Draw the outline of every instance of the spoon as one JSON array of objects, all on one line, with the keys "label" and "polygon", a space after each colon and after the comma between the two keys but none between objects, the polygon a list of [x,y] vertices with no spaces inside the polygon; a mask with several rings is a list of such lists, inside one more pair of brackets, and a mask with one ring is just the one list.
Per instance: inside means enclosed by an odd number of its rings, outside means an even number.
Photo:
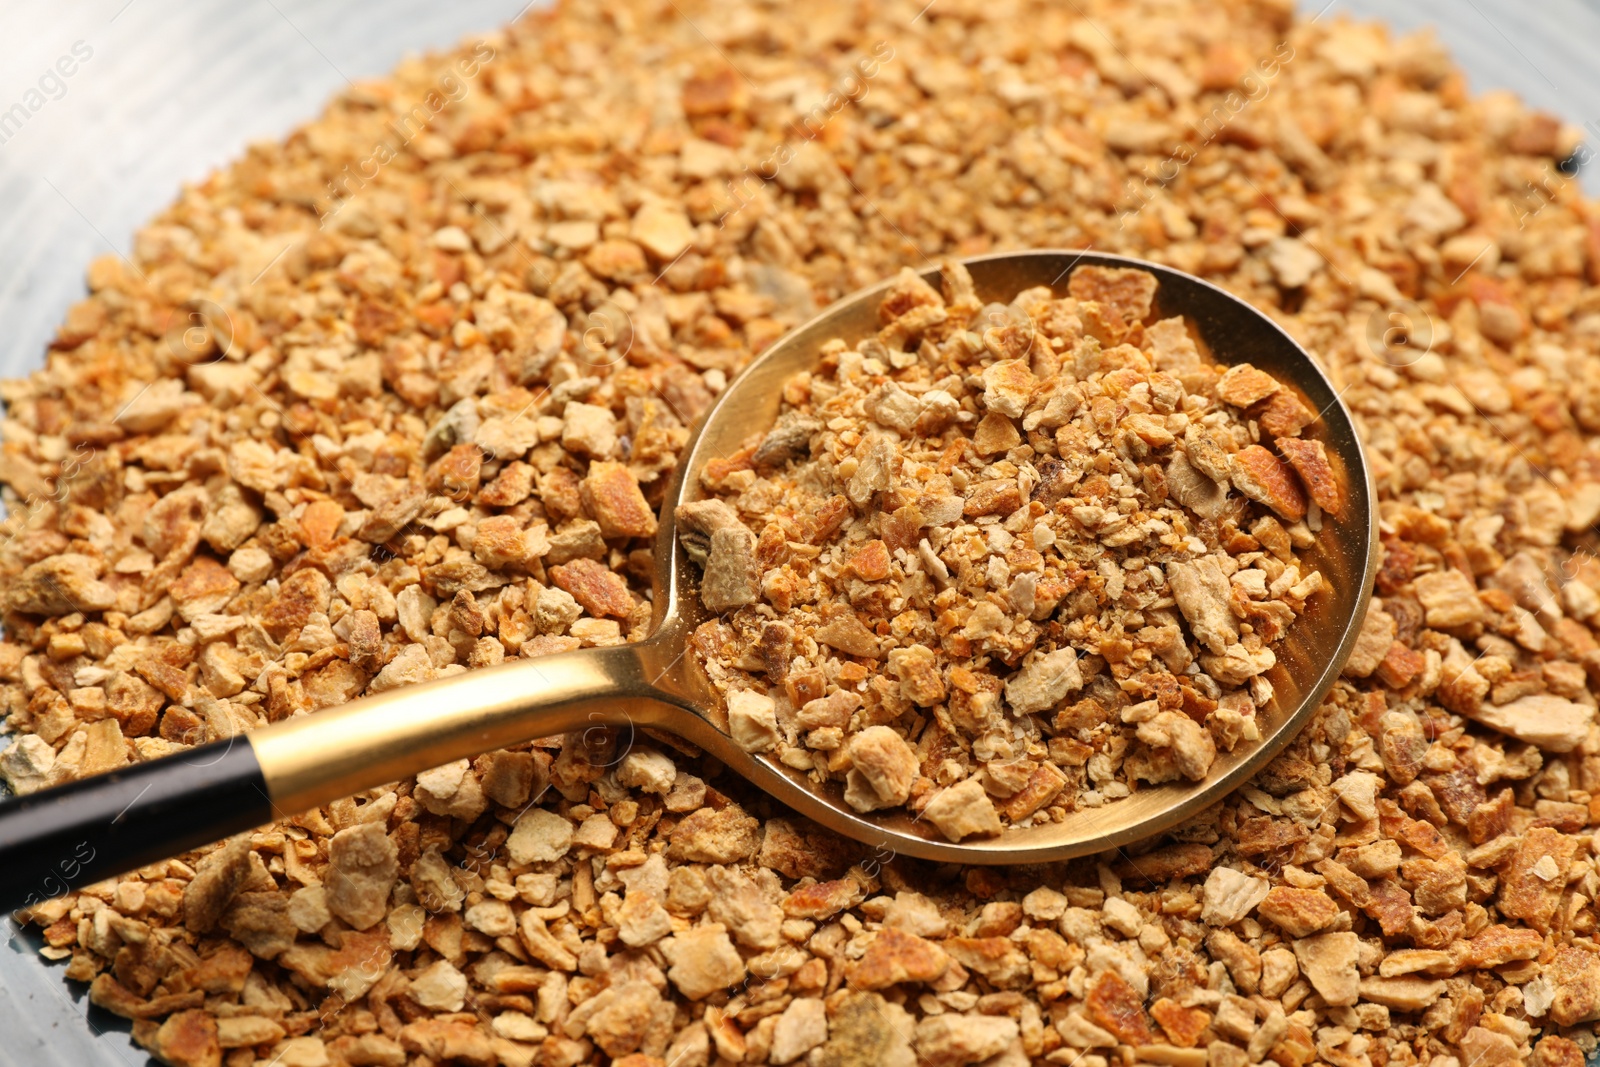
[{"label": "spoon", "polygon": [[1246,781],[1293,738],[1337,679],[1361,629],[1377,563],[1375,490],[1349,413],[1313,358],[1262,312],[1214,285],[1161,265],[1098,253],[1038,250],[964,259],[982,300],[1007,302],[1022,289],[1048,284],[1064,295],[1067,277],[1076,266],[1138,267],[1158,277],[1157,314],[1185,316],[1203,342],[1224,362],[1247,361],[1296,389],[1321,419],[1307,431],[1322,441],[1349,498],[1341,516],[1329,516],[1304,562],[1322,572],[1326,585],[1276,648],[1277,664],[1268,675],[1276,696],[1258,712],[1261,741],[1220,754],[1204,781],[1148,787],[1101,807],[1075,811],[1063,822],[1007,829],[997,837],[952,843],[907,811],[862,815],[846,805],[838,783],[819,784],[769,757],[746,753],[728,737],[724,704],[687,650],[686,637],[708,618],[698,595],[699,575],[674,534],[674,508],[701,495],[698,473],[709,459],[732,453],[776,422],[784,381],[813,367],[824,341],[872,335],[887,281],[845,298],[781,339],[729,385],[686,445],[663,505],[655,553],[653,635],[643,642],[523,659],[389,692],[0,804],[0,908],[12,910],[435,766],[540,737],[611,727],[664,730],[698,746],[780,801],[824,826],[889,854],[965,864],[1028,864],[1058,860],[1117,847],[1158,833],[1203,810]]}]

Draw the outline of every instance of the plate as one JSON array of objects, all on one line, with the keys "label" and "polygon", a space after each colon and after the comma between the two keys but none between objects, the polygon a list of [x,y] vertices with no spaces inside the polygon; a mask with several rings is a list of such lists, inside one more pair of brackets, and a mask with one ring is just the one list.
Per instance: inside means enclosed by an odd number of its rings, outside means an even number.
[{"label": "plate", "polygon": [[[9,0],[0,16],[0,299],[0,377],[18,377],[35,368],[66,309],[82,295],[86,264],[109,251],[128,251],[133,230],[172,201],[181,183],[196,181],[238,156],[250,141],[279,137],[318,113],[327,98],[353,80],[382,75],[407,53],[452,45],[464,36],[498,27],[524,10],[524,0],[453,0],[448,4],[393,0],[320,4],[307,0],[99,0],[73,6],[42,0]],[[1431,24],[1468,74],[1474,92],[1503,87],[1594,132],[1591,143],[1600,143],[1600,69],[1593,64],[1592,42],[1600,39],[1600,0],[1388,0],[1317,0],[1300,6],[1320,18],[1382,18],[1403,31]],[[87,1004],[84,985],[69,982],[37,955],[38,934],[11,929],[0,955],[0,1065],[36,1067],[139,1067],[152,1062],[127,1038],[127,1023]],[[2,119],[16,104],[43,102],[22,121]],[[1600,194],[1600,167],[1581,176],[1591,195]]]}]

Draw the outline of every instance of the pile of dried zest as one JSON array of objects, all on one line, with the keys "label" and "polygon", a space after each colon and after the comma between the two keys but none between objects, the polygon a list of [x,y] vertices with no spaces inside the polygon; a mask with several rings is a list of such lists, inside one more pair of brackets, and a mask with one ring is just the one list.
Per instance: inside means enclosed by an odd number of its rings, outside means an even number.
[{"label": "pile of dried zest", "polygon": [[[1600,1009],[1596,858],[1600,757],[1591,684],[1600,678],[1600,566],[1589,552],[1600,499],[1600,215],[1554,167],[1576,136],[1501,94],[1475,98],[1436,44],[1335,19],[1298,24],[1284,2],[732,4],[568,5],[490,40],[493,60],[376,174],[363,162],[475,47],[409,64],[336,100],[323,118],[193,188],[136,239],[131,262],[99,261],[40,373],[9,386],[0,461],[15,535],[0,545],[0,682],[15,741],[0,762],[13,787],[29,790],[384,688],[517,655],[630,638],[642,627],[650,509],[691,421],[751,354],[827,301],[937,255],[1091,244],[1199,272],[1266,309],[1322,360],[1358,420],[1375,472],[1385,545],[1379,596],[1350,669],[1306,734],[1243,791],[1170,836],[1128,852],[1046,868],[957,870],[869,854],[803,823],[697,754],[638,738],[595,748],[560,739],[440,769],[34,908],[48,952],[168,1064],[252,1066],[795,1063],[1173,1065],[1577,1065]],[[198,354],[162,335],[204,299],[224,348]],[[1385,350],[1376,338],[1409,319],[1415,344]],[[328,181],[350,196],[331,214]]]},{"label": "pile of dried zest", "polygon": [[1316,417],[1291,390],[1246,362],[1224,368],[1205,361],[1182,318],[1155,319],[1156,276],[1141,270],[1078,266],[1062,300],[1045,286],[984,307],[964,267],[945,265],[942,294],[909,270],[884,295],[876,336],[824,344],[818,368],[787,382],[775,428],[699,473],[711,496],[677,508],[688,551],[705,565],[701,596],[709,611],[730,613],[703,625],[691,638],[713,683],[725,692],[731,733],[748,752],[772,752],[789,767],[845,782],[844,800],[861,812],[906,806],[954,841],[1124,798],[1138,783],[1204,779],[1218,752],[1259,738],[1255,710],[1271,698],[1272,649],[1323,582],[1293,554],[1312,543],[1324,509],[1340,512],[1343,494],[1319,441],[1299,436]]}]

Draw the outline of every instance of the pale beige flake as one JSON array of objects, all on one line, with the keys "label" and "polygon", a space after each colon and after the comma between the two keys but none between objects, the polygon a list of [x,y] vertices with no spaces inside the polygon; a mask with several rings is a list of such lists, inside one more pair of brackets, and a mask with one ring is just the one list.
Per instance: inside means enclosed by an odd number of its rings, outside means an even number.
[{"label": "pale beige flake", "polygon": [[1222,654],[1239,639],[1238,625],[1228,602],[1229,582],[1216,561],[1208,557],[1186,563],[1171,563],[1166,567],[1174,599],[1198,641],[1213,654]]},{"label": "pale beige flake", "polygon": [[1006,682],[1005,689],[1006,701],[1016,713],[1023,714],[1052,710],[1070,692],[1081,687],[1082,681],[1077,652],[1071,648],[1063,648],[1049,653],[1034,653],[1025,659],[1019,672]]},{"label": "pale beige flake", "polygon": [[729,939],[725,927],[719,923],[706,923],[673,937],[662,945],[662,950],[671,964],[666,976],[682,995],[691,1000],[701,1000],[715,992],[732,987],[746,976],[745,964]]},{"label": "pale beige flake", "polygon": [[639,747],[630,749],[617,765],[617,780],[622,785],[656,795],[664,795],[671,790],[678,776],[678,769],[673,760],[664,753],[650,748]]},{"label": "pale beige flake", "polygon": [[1138,725],[1135,735],[1139,740],[1156,748],[1171,749],[1179,773],[1194,782],[1204,778],[1216,756],[1216,746],[1211,734],[1189,716],[1178,712],[1162,711],[1153,718]]},{"label": "pale beige flake", "polygon": [[1271,883],[1264,878],[1247,875],[1230,867],[1218,866],[1211,870],[1204,884],[1202,918],[1208,925],[1229,926],[1250,914],[1271,889]]},{"label": "pale beige flake", "polygon": [[1425,609],[1427,625],[1442,628],[1466,626],[1483,620],[1484,611],[1472,581],[1454,569],[1439,571],[1418,577],[1414,584],[1417,598]]},{"label": "pale beige flake", "polygon": [[970,836],[991,836],[1000,832],[1002,827],[993,804],[976,778],[969,778],[937,793],[924,810],[923,815],[952,841],[959,841]]},{"label": "pale beige flake", "polygon": [[674,931],[671,917],[654,896],[647,892],[629,892],[619,910],[618,936],[628,946],[637,948],[653,944]]},{"label": "pale beige flake", "polygon": [[437,1011],[450,1012],[459,1011],[463,1007],[468,990],[468,983],[465,975],[446,960],[438,960],[410,980],[408,994],[420,1005]]},{"label": "pale beige flake", "polygon": [[659,259],[668,262],[683,253],[694,239],[694,230],[682,209],[657,201],[652,201],[639,208],[632,221],[631,236]]},{"label": "pale beige flake", "polygon": [[356,929],[363,930],[379,922],[386,915],[388,896],[398,874],[397,848],[387,835],[383,823],[371,822],[343,830],[333,836],[329,851],[329,869],[325,883],[327,905],[332,914]]},{"label": "pale beige flake", "polygon": [[1313,987],[1331,1007],[1355,1004],[1359,996],[1360,977],[1357,968],[1360,940],[1356,934],[1348,931],[1325,933],[1297,940],[1292,945],[1301,971]]},{"label": "pale beige flake", "polygon": [[520,864],[555,861],[565,855],[571,847],[574,831],[572,824],[566,819],[552,812],[539,808],[530,808],[519,817],[505,843],[508,854],[513,861]]},{"label": "pale beige flake", "polygon": [[917,1023],[914,1045],[918,1054],[924,1061],[937,1067],[983,1061],[999,1054],[1015,1039],[1019,1031],[1018,1022],[1006,1017],[975,1014],[948,1013],[922,1019]]},{"label": "pale beige flake", "polygon": [[769,1063],[786,1064],[796,1061],[826,1040],[828,1032],[826,1012],[822,999],[802,998],[792,1001],[780,1015],[773,1031]]},{"label": "pale beige flake", "polygon": [[719,613],[754,603],[759,595],[760,569],[755,556],[756,536],[742,526],[716,528],[709,536],[709,554],[701,584],[701,598],[709,612]]},{"label": "pale beige flake", "polygon": [[1550,752],[1561,753],[1570,752],[1586,739],[1594,720],[1594,708],[1549,694],[1530,694],[1500,705],[1486,701],[1470,712],[1472,718],[1490,728]]},{"label": "pale beige flake", "polygon": [[780,741],[774,700],[770,696],[750,690],[736,690],[728,694],[727,703],[729,730],[735,742],[747,752],[757,753],[769,750]]},{"label": "pale beige flake", "polygon": [[848,746],[853,768],[847,784],[846,799],[856,810],[867,811],[903,804],[908,797],[918,769],[918,760],[910,745],[890,727],[873,726],[855,735]]}]

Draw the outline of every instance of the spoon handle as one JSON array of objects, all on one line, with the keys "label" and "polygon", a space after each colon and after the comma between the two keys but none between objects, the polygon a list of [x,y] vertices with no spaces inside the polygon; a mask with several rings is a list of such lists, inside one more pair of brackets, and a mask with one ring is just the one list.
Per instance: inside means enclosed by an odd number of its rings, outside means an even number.
[{"label": "spoon handle", "polygon": [[402,687],[195,748],[0,803],[0,911],[15,910],[205,844],[452,761],[532,739],[605,726],[656,725],[674,714],[671,699],[654,687],[645,667],[644,643],[522,659],[428,683]]}]

